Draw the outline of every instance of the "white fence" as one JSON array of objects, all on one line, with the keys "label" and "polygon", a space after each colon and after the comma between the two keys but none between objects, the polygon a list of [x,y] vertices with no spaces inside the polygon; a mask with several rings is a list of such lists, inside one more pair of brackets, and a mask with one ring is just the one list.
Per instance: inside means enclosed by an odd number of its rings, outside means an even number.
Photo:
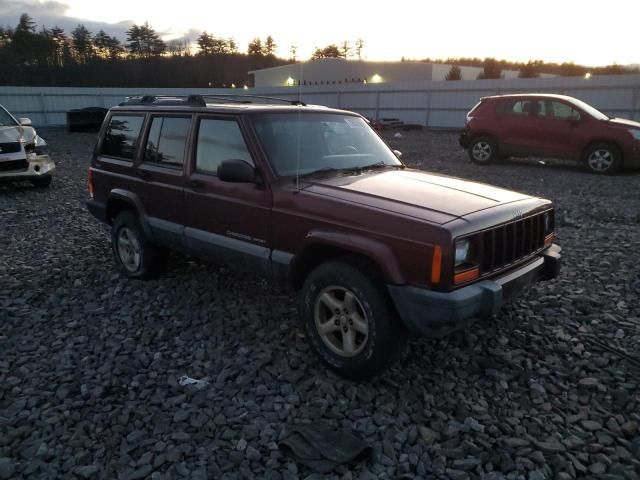
[{"label": "white fence", "polygon": [[482,97],[497,94],[524,92],[557,93],[573,96],[585,101],[611,116],[623,117],[640,121],[640,75],[618,75],[614,76],[548,78],[540,79],[445,81],[423,81],[382,84],[306,86],[300,87],[266,87],[247,90],[233,89],[92,88],[70,87],[0,87],[0,103],[17,117],[30,117],[36,126],[60,126],[66,124],[66,112],[71,109],[93,106],[110,107],[119,103],[127,96],[139,94],[245,94],[277,96],[283,98],[299,98],[305,102],[356,111],[370,118],[398,118],[407,123],[414,123],[433,128],[461,128],[464,124],[465,113]]}]

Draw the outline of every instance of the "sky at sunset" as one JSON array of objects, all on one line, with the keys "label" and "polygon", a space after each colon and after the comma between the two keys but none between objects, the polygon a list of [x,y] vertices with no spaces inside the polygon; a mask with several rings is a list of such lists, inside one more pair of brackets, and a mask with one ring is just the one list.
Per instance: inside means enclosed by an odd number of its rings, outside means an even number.
[{"label": "sky at sunset", "polygon": [[299,2],[183,0],[179,3],[141,0],[63,0],[42,2],[37,0],[0,0],[0,25],[15,25],[21,12],[28,12],[40,26],[52,27],[56,23],[68,31],[81,21],[94,32],[101,28],[124,41],[124,33],[131,24],[148,21],[165,39],[184,37],[192,41],[204,30],[224,38],[233,37],[243,52],[251,38],[272,35],[277,43],[279,56],[289,57],[290,47],[296,45],[299,59],[308,58],[315,48],[348,40],[352,46],[359,37],[364,40],[364,57],[370,60],[398,60],[402,58],[493,57],[520,61],[534,59],[559,62],[568,61],[589,65],[624,64],[640,63],[640,51],[637,31],[640,8],[640,1],[610,0],[606,2],[566,0],[510,1],[495,0],[421,1],[392,2],[329,0]]}]

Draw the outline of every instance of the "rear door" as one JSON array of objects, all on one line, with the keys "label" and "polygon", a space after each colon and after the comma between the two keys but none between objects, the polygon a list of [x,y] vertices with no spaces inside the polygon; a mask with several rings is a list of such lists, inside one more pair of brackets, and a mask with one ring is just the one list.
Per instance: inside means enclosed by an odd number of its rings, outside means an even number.
[{"label": "rear door", "polygon": [[185,240],[190,253],[224,263],[229,263],[249,271],[270,272],[271,226],[271,192],[266,184],[222,182],[217,176],[217,168],[223,160],[237,159],[243,160],[254,166],[257,150],[253,142],[248,141],[248,136],[240,118],[235,116],[213,115],[200,115],[196,122],[189,172],[189,179],[185,186],[186,223]]},{"label": "rear door", "polygon": [[187,156],[187,145],[192,122],[192,114],[180,114],[158,113],[149,116],[143,142],[144,146],[135,173],[138,183],[137,192],[143,203],[154,238],[161,244],[176,249],[183,249],[184,213],[185,160]]},{"label": "rear door", "polygon": [[526,98],[521,98],[511,99],[505,102],[500,113],[500,120],[502,125],[503,135],[501,142],[501,150],[503,154],[524,155],[533,155],[543,153],[545,139],[541,129],[545,127],[539,114],[544,111],[545,104],[537,98]]}]

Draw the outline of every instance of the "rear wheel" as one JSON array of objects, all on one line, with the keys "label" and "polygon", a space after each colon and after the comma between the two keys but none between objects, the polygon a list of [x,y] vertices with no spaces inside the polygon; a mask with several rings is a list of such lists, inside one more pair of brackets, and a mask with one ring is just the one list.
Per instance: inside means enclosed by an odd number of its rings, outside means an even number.
[{"label": "rear wheel", "polygon": [[498,154],[496,144],[490,137],[477,137],[472,140],[467,151],[472,162],[481,165],[486,165],[495,162],[498,157]]},{"label": "rear wheel", "polygon": [[587,151],[585,157],[585,165],[590,172],[600,174],[611,174],[615,173],[620,169],[621,163],[621,157],[618,149],[612,145],[605,143],[592,145]]},{"label": "rear wheel", "polygon": [[136,215],[131,211],[125,211],[117,216],[113,223],[111,234],[113,252],[116,263],[123,274],[131,278],[150,278],[161,271],[166,259],[166,252],[149,241],[146,237]]},{"label": "rear wheel", "polygon": [[367,379],[380,373],[398,360],[401,356],[407,341],[407,333],[405,327],[398,318],[386,292],[381,284],[372,280],[372,276],[350,263],[343,261],[330,261],[319,266],[307,277],[301,293],[300,313],[307,336],[314,350],[327,365],[342,376],[356,380]]}]

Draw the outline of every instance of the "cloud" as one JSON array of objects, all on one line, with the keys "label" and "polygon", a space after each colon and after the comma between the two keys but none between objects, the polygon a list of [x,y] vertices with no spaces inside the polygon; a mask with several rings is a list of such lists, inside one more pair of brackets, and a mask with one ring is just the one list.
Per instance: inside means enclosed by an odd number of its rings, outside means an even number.
[{"label": "cloud", "polygon": [[56,1],[18,0],[0,0],[0,26],[6,26],[15,27],[18,23],[21,14],[26,13],[35,21],[39,30],[43,27],[51,28],[57,25],[65,30],[69,34],[80,22],[94,34],[103,29],[107,34],[118,37],[123,42],[126,38],[126,32],[134,22],[127,20],[116,23],[109,23],[67,16],[66,14],[69,9],[68,5],[62,2]]}]

